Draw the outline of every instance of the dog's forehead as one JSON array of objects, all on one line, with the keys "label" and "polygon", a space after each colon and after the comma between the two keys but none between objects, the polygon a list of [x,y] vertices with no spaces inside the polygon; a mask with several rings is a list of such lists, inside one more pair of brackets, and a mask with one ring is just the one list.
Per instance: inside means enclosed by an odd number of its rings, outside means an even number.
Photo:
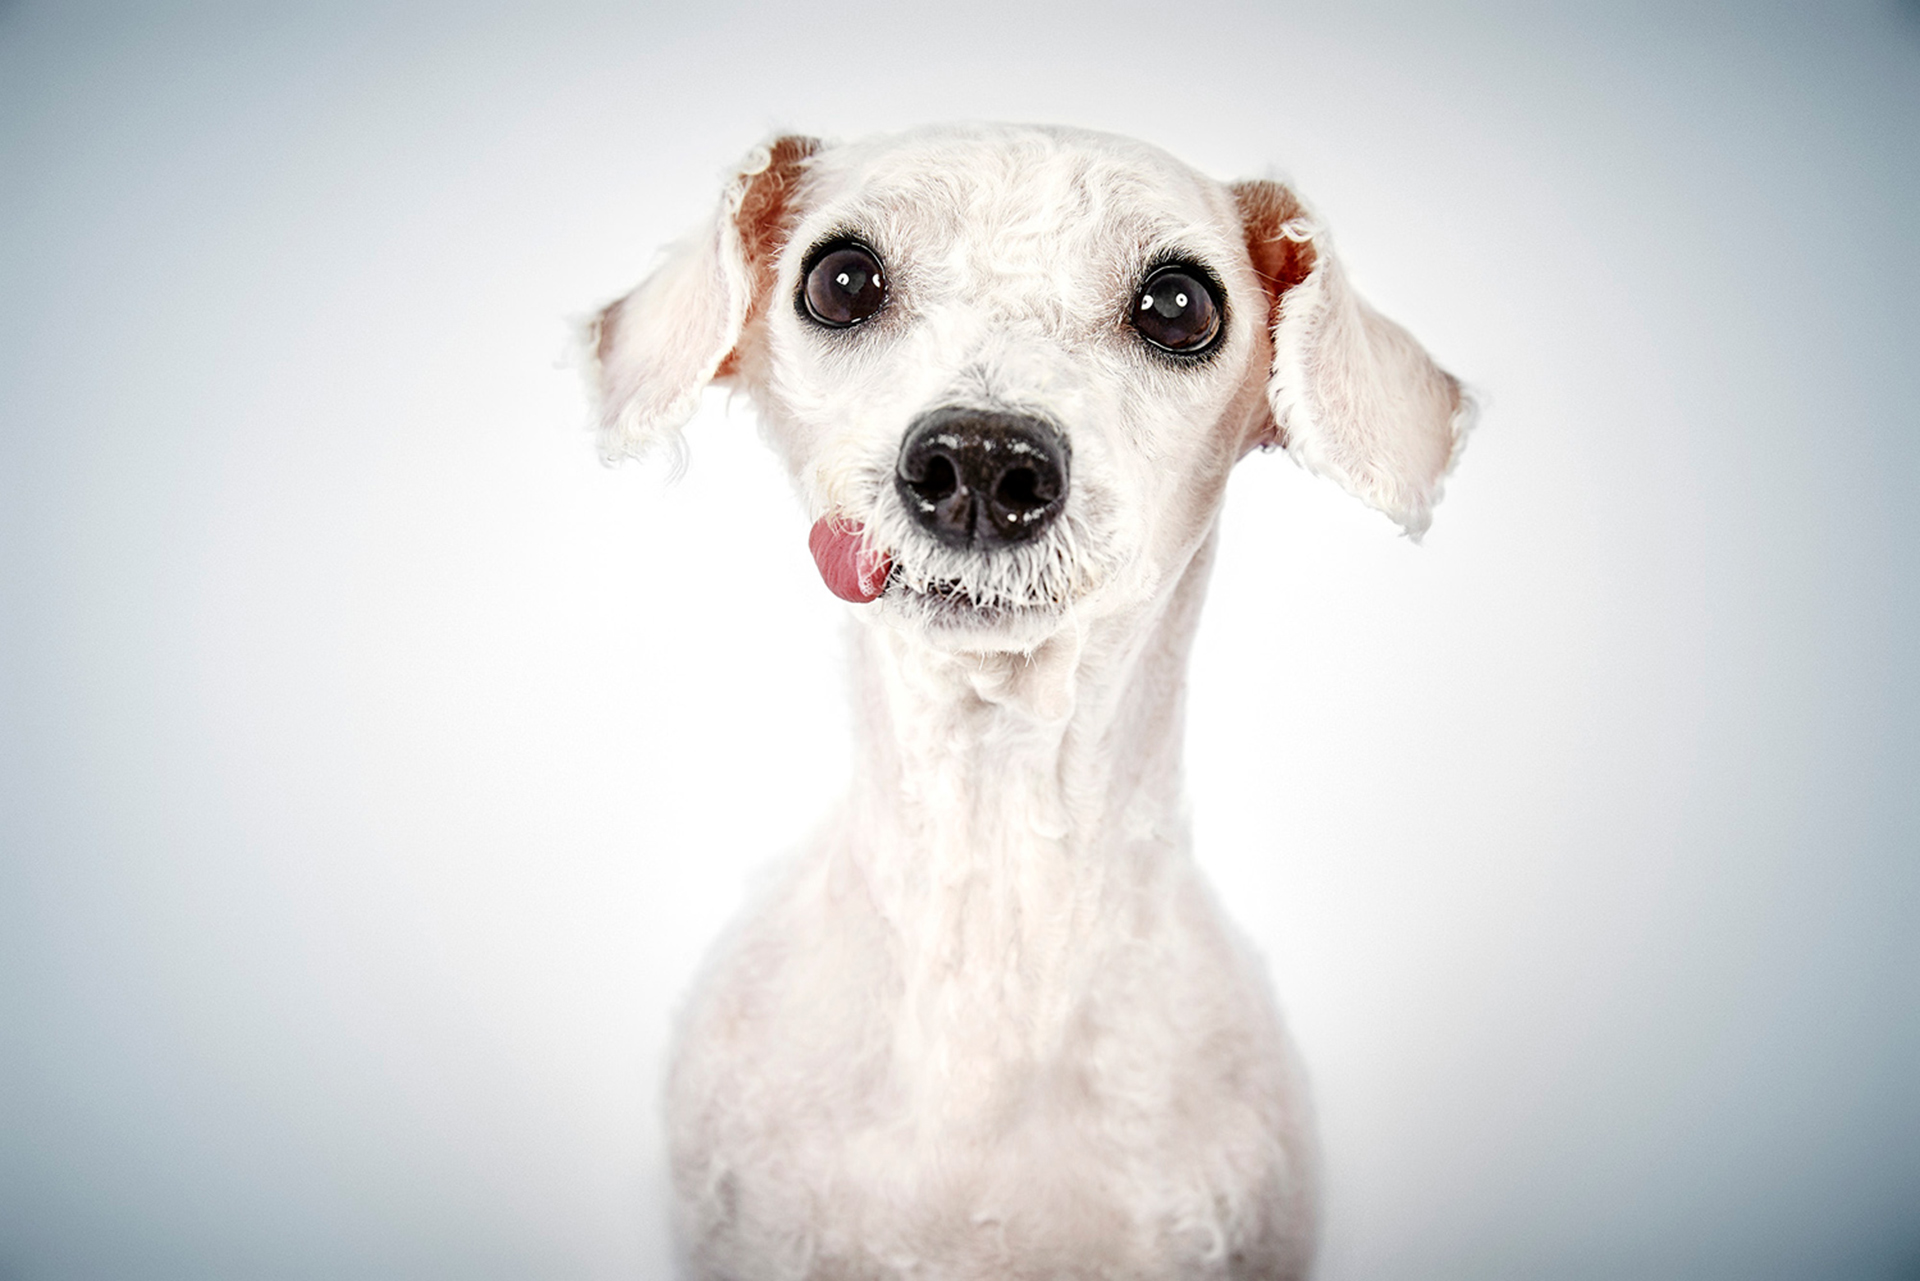
[{"label": "dog's forehead", "polygon": [[989,261],[1002,269],[1026,261],[1056,272],[1062,265],[1102,265],[1171,248],[1212,256],[1230,254],[1239,237],[1232,202],[1224,188],[1157,148],[1129,139],[1084,131],[1039,127],[978,126],[929,130],[827,149],[811,162],[810,199],[801,239],[848,232],[888,241],[879,248]]}]

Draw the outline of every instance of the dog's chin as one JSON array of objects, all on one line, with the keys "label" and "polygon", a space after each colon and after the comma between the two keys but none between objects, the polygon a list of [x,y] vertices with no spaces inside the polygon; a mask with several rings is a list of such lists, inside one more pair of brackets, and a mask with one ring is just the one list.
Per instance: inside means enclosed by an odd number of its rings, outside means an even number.
[{"label": "dog's chin", "polygon": [[974,599],[958,582],[934,582],[918,589],[895,578],[887,587],[879,602],[890,624],[916,634],[938,649],[973,652],[1032,652],[1060,630],[1067,614],[1063,606],[1052,603],[1022,603]]}]

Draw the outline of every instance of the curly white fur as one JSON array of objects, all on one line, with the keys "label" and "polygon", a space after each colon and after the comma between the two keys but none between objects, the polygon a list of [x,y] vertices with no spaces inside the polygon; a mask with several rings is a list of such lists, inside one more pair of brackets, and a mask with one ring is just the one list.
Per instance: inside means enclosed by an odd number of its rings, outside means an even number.
[{"label": "curly white fur", "polygon": [[[859,752],[855,787],[836,820],[719,948],[684,1016],[668,1100],[679,1226],[690,1273],[727,1279],[1296,1278],[1308,1271],[1314,1242],[1315,1159],[1302,1080],[1258,961],[1228,927],[1190,860],[1178,765],[1184,673],[1228,470],[1255,445],[1274,441],[1418,533],[1458,447],[1463,397],[1412,340],[1353,296],[1315,223],[1251,226],[1234,193],[1142,143],[1062,129],[962,125],[827,149],[782,138],[756,152],[729,183],[714,222],[601,318],[593,336],[604,448],[617,456],[673,439],[712,376],[746,386],[812,513],[857,519],[894,564],[886,594],[858,611]],[[1071,442],[1071,489],[1064,515],[1031,544],[988,554],[940,547],[906,516],[891,481],[904,430],[921,412],[958,403],[1044,414]],[[1125,320],[1141,274],[1168,253],[1206,264],[1225,286],[1225,334],[1207,359],[1185,362],[1148,349]],[[857,331],[822,331],[793,304],[808,247],[851,231],[883,256],[890,281],[886,307]],[[1299,281],[1256,267],[1248,246],[1284,238],[1313,252]],[[1260,208],[1298,205],[1277,186]]]}]

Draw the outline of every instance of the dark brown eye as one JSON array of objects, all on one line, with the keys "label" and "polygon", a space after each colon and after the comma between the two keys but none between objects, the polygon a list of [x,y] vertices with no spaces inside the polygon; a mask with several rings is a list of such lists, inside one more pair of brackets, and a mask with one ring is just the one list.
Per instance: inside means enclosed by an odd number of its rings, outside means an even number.
[{"label": "dark brown eye", "polygon": [[806,313],[818,323],[835,328],[845,328],[867,319],[879,309],[886,296],[881,264],[871,251],[858,244],[841,244],[819,255],[807,270],[802,289],[802,300]]},{"label": "dark brown eye", "polygon": [[1212,287],[1197,268],[1176,264],[1155,270],[1140,288],[1134,300],[1131,321],[1138,332],[1155,346],[1177,353],[1194,354],[1208,347],[1220,331],[1220,308]]}]

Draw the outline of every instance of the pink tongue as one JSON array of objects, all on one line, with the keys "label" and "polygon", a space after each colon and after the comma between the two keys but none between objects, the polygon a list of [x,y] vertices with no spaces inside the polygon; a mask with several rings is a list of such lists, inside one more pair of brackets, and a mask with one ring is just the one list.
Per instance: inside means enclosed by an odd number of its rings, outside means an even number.
[{"label": "pink tongue", "polygon": [[886,553],[867,549],[864,544],[862,525],[829,515],[814,524],[809,536],[809,546],[826,585],[837,597],[855,603],[867,603],[877,598],[883,590],[890,571],[890,560]]}]

